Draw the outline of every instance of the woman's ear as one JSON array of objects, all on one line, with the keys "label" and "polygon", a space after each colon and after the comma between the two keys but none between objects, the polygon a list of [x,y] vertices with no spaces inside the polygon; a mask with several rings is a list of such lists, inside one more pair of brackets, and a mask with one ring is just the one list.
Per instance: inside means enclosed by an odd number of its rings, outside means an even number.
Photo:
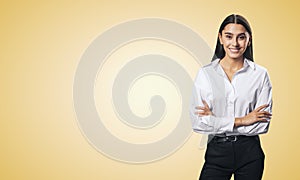
[{"label": "woman's ear", "polygon": [[218,37],[221,45],[223,45],[222,38],[222,37],[221,33],[218,33]]},{"label": "woman's ear", "polygon": [[248,32],[246,32],[247,42],[248,40],[247,45],[248,46],[252,45],[251,44],[251,39],[252,39]]}]

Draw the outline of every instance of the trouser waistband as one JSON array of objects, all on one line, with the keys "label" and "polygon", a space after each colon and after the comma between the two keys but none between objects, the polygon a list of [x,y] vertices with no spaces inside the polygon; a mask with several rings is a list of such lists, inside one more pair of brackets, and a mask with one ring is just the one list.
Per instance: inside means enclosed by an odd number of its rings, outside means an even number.
[{"label": "trouser waistband", "polygon": [[253,138],[259,138],[258,135],[253,136],[237,135],[234,135],[230,136],[210,136],[211,141],[220,143],[221,142],[235,142],[240,140],[250,138],[248,139]]}]

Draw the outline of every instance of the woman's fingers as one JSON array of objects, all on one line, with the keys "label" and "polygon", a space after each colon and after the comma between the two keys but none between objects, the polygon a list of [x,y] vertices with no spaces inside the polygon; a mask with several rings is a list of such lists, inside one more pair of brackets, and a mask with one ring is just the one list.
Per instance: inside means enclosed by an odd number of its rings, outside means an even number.
[{"label": "woman's fingers", "polygon": [[256,122],[268,122],[268,120],[266,118],[262,117],[257,119],[258,121]]},{"label": "woman's fingers", "polygon": [[205,107],[198,106],[194,108],[197,110],[210,111],[210,109],[206,107]]},{"label": "woman's fingers", "polygon": [[205,100],[202,100],[202,102],[204,106],[197,106],[194,108],[200,110],[198,109],[202,110],[205,110],[206,109],[210,110],[209,106]]},{"label": "woman's fingers", "polygon": [[272,116],[272,114],[266,111],[260,111],[262,112],[258,112],[257,115],[260,117],[268,117]]},{"label": "woman's fingers", "polygon": [[209,107],[206,101],[204,100],[202,100],[202,104],[203,103],[205,107],[209,109]]},{"label": "woman's fingers", "polygon": [[205,110],[206,108],[205,107],[197,106],[196,105],[195,109],[200,110]]},{"label": "woman's fingers", "polygon": [[254,110],[258,112],[265,108],[269,106],[270,105],[267,104],[260,106]]},{"label": "woman's fingers", "polygon": [[196,114],[194,115],[202,116],[211,115],[207,112],[203,111],[198,111],[194,113]]},{"label": "woman's fingers", "polygon": [[204,106],[196,106],[195,109],[199,111],[196,111],[195,114],[199,116],[204,116],[211,115],[212,113],[207,103],[205,102],[207,101],[202,100]]}]

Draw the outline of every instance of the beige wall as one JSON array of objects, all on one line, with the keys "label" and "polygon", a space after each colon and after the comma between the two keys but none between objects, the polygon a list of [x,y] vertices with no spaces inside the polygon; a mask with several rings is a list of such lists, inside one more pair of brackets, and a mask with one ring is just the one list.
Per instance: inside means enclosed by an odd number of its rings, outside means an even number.
[{"label": "beige wall", "polygon": [[[147,164],[135,165],[112,160],[95,150],[86,140],[79,129],[73,107],[72,88],[75,71],[81,56],[90,43],[99,35],[109,28],[119,23],[138,18],[153,17],[171,19],[188,26],[198,33],[213,50],[215,44],[217,30],[223,18],[232,13],[239,13],[243,15],[250,21],[253,30],[255,62],[268,68],[273,86],[274,106],[272,123],[268,134],[262,136],[262,145],[266,154],[266,167],[264,175],[264,180],[300,179],[298,164],[300,160],[299,153],[299,133],[300,121],[298,116],[300,96],[299,75],[299,34],[300,30],[299,21],[299,5],[294,1],[258,1],[212,0],[208,1],[194,0],[185,1],[171,0],[131,0],[127,1],[107,0],[78,2],[67,0],[61,1],[1,2],[0,9],[0,48],[0,143],[0,175],[1,179],[42,179],[57,180],[102,179],[106,180],[123,179],[142,179],[146,180],[159,179],[197,179],[203,160],[204,150],[199,149],[200,136],[194,133],[181,149],[166,158]],[[197,70],[190,60],[181,64],[189,71],[190,75],[194,76]],[[159,138],[159,133],[166,133],[172,125],[166,126],[149,139]],[[174,52],[170,45],[156,44],[170,53]],[[109,73],[109,63],[105,72]],[[128,135],[128,139],[136,138]]]}]

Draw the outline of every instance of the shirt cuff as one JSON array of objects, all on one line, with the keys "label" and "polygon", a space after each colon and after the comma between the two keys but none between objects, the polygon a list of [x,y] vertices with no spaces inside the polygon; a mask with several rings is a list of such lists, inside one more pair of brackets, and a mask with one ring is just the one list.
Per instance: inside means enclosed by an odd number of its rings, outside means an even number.
[{"label": "shirt cuff", "polygon": [[217,132],[233,132],[234,125],[235,119],[234,117],[224,117],[220,118],[216,118],[215,125],[214,125],[216,133]]}]

